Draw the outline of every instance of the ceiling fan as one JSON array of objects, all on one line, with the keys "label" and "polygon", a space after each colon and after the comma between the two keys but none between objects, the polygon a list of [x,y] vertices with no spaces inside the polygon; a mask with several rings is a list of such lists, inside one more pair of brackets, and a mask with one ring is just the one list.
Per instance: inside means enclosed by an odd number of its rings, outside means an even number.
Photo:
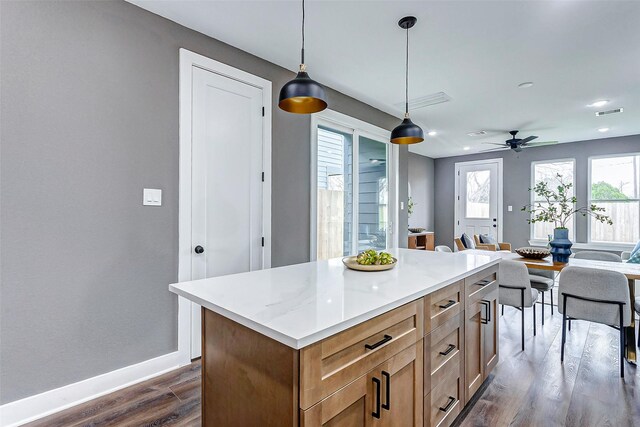
[{"label": "ceiling fan", "polygon": [[513,130],[508,133],[513,137],[507,140],[503,143],[486,143],[484,144],[499,146],[499,148],[494,148],[486,150],[482,150],[482,152],[499,150],[508,149],[514,150],[516,152],[521,152],[523,148],[535,147],[537,146],[557,144],[559,141],[545,141],[530,143],[534,140],[538,138],[538,136],[531,136],[521,139],[516,137],[518,130]]}]

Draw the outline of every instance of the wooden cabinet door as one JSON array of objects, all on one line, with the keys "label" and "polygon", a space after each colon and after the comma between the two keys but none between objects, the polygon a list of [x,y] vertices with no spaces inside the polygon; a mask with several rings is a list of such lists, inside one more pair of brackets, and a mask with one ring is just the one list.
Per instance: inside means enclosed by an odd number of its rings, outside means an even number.
[{"label": "wooden cabinet door", "polygon": [[465,404],[469,402],[484,380],[483,373],[484,346],[483,339],[483,317],[485,309],[483,304],[479,301],[467,305],[465,313],[465,379],[464,383],[465,387]]},{"label": "wooden cabinet door", "polygon": [[[423,423],[423,343],[421,339],[417,344],[404,350],[379,366],[370,373],[371,382],[375,376],[381,380],[380,405],[380,418],[372,417],[372,426],[379,427],[422,427]],[[372,411],[377,409],[376,394],[372,394]]]},{"label": "wooden cabinet door", "polygon": [[486,296],[483,300],[485,307],[484,317],[487,321],[482,325],[483,341],[483,380],[487,378],[489,374],[498,363],[498,353],[499,349],[498,340],[498,327],[499,323],[498,318],[498,290],[495,290]]},{"label": "wooden cabinet door", "polygon": [[423,343],[421,339],[417,344],[412,345],[376,367],[372,370],[308,409],[300,411],[301,427],[415,427],[422,426],[422,413]]}]

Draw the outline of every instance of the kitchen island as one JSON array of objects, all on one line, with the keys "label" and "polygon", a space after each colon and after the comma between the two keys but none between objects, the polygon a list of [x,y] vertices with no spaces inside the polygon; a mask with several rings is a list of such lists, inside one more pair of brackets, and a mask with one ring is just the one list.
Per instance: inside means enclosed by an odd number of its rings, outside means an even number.
[{"label": "kitchen island", "polygon": [[372,273],[347,270],[339,258],[170,285],[170,290],[202,306],[202,396],[203,426],[367,426],[372,425],[449,426],[483,382],[498,361],[497,282],[499,257],[494,254],[439,253],[397,249],[391,251],[398,259],[398,264],[393,270]]}]

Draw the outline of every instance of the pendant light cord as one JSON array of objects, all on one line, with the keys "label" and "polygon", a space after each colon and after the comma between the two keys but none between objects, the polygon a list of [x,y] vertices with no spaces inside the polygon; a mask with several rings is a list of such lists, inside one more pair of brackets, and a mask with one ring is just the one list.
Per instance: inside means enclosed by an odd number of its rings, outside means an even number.
[{"label": "pendant light cord", "polygon": [[405,117],[408,117],[408,78],[409,70],[408,72],[409,56],[409,28],[407,28],[406,31],[406,55],[405,82]]},{"label": "pendant light cord", "polygon": [[301,60],[301,65],[304,65],[305,61],[304,55],[305,37],[305,2],[306,1],[302,0],[302,39]]}]

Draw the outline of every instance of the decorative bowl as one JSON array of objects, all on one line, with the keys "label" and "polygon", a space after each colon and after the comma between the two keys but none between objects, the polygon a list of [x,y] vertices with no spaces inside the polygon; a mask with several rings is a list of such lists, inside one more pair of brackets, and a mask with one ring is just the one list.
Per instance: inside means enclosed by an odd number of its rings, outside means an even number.
[{"label": "decorative bowl", "polygon": [[550,251],[545,248],[527,247],[523,247],[515,250],[517,254],[525,258],[532,259],[541,259],[545,258],[550,255]]},{"label": "decorative bowl", "polygon": [[357,262],[357,256],[350,256],[342,259],[343,264],[348,268],[353,270],[364,271],[383,271],[393,269],[397,263],[397,259],[393,256],[393,263],[389,264],[379,265],[362,265]]},{"label": "decorative bowl", "polygon": [[418,227],[410,227],[412,228],[408,228],[408,231],[412,233],[420,233],[426,230],[424,229],[426,228]]}]

